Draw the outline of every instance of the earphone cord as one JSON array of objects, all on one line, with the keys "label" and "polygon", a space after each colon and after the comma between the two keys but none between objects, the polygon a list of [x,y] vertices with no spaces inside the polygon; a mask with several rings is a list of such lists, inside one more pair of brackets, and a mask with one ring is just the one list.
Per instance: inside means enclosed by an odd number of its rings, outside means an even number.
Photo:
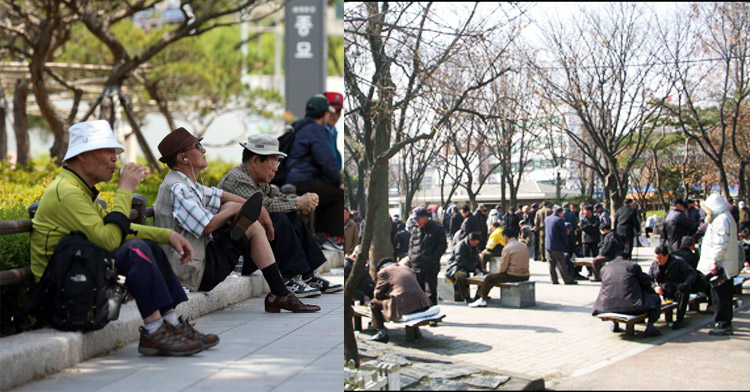
[{"label": "earphone cord", "polygon": [[[205,187],[204,182],[202,178],[202,173],[201,175],[199,171],[200,180],[202,180],[199,183],[195,174],[194,169],[192,165],[192,162],[188,159],[186,159],[189,163],[191,167],[191,172],[193,175],[193,181]],[[203,198],[201,194],[201,202]]]}]

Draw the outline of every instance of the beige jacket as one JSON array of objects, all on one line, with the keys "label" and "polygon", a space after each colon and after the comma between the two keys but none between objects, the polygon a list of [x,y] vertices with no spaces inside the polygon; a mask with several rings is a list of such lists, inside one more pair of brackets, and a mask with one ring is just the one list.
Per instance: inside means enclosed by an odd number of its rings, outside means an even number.
[{"label": "beige jacket", "polygon": [[527,246],[515,238],[510,238],[507,244],[503,249],[501,255],[501,263],[499,272],[502,273],[504,272],[510,275],[517,276],[530,276],[529,267],[529,254]]}]

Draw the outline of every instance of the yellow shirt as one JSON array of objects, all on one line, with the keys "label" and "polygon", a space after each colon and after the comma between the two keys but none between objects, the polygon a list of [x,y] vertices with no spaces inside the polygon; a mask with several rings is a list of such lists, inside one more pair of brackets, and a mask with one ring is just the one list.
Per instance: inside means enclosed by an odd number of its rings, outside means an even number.
[{"label": "yellow shirt", "polygon": [[498,243],[504,247],[506,244],[504,240],[502,235],[503,231],[502,227],[499,227],[493,231],[490,235],[488,242],[487,241],[486,249],[490,250],[494,250],[494,249]]},{"label": "yellow shirt", "polygon": [[[44,192],[36,213],[32,221],[31,248],[31,270],[37,283],[40,280],[58,242],[72,231],[82,231],[89,241],[109,251],[113,251],[121,245],[121,229],[115,224],[104,224],[103,219],[108,213],[96,201],[94,191],[73,171],[63,169]],[[126,241],[135,238],[152,240],[158,243],[168,243],[171,230],[167,229],[135,224],[131,224],[131,229],[138,232],[137,236],[130,234],[126,237]],[[115,200],[110,212],[120,212],[129,217],[133,192],[123,189],[118,189],[115,194]]]}]

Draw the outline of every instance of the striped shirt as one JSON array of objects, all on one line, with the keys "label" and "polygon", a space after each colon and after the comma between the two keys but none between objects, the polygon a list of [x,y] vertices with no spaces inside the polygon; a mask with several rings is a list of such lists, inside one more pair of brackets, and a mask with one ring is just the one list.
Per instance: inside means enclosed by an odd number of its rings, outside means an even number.
[{"label": "striped shirt", "polygon": [[170,197],[174,218],[181,227],[192,234],[197,238],[201,237],[205,228],[211,220],[219,211],[221,203],[220,199],[223,191],[215,187],[208,187],[194,182],[181,172],[176,172],[191,186],[189,187],[182,183],[175,183],[170,189]]}]

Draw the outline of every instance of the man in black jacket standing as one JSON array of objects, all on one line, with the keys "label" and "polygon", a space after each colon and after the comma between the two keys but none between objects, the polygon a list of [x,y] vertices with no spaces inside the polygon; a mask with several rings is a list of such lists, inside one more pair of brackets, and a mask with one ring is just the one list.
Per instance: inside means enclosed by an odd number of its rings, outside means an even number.
[{"label": "man in black jacket standing", "polygon": [[480,234],[480,243],[481,241],[482,225],[483,225],[482,221],[475,215],[471,214],[471,211],[469,205],[464,205],[461,210],[461,214],[464,219],[460,229],[458,238],[457,243],[466,238],[469,233],[475,232]]},{"label": "man in black jacket standing", "polygon": [[667,245],[672,252],[679,250],[682,237],[689,235],[693,235],[697,229],[696,223],[686,215],[687,205],[682,199],[674,199],[672,208],[666,217],[663,224],[661,245]]},{"label": "man in black jacket standing", "polygon": [[640,234],[639,221],[635,210],[632,206],[633,199],[626,199],[625,204],[616,211],[613,224],[615,233],[622,239],[625,249],[624,259],[631,260],[634,236]]},{"label": "man in black jacket standing", "polygon": [[437,305],[438,300],[437,295],[437,276],[440,270],[440,258],[444,254],[447,247],[445,233],[440,225],[430,219],[431,215],[430,211],[423,207],[417,207],[413,212],[412,217],[416,223],[416,226],[412,227],[408,254],[413,270],[423,291],[426,283],[429,285],[430,297],[433,305]]}]

